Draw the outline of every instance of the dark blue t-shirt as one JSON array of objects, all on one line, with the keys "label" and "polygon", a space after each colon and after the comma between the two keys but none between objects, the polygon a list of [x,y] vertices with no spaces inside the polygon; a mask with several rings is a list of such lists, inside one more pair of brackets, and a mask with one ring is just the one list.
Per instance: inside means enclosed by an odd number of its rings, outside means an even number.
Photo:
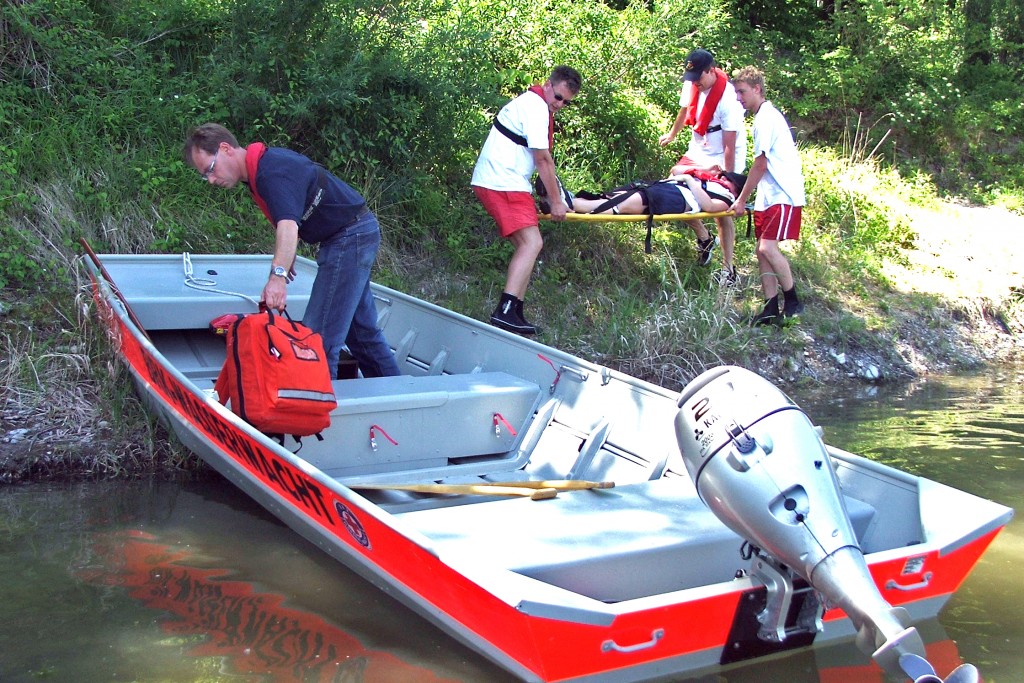
[{"label": "dark blue t-shirt", "polygon": [[[271,147],[267,149],[259,161],[257,176],[257,191],[266,203],[275,226],[282,220],[293,220],[299,223],[299,238],[308,243],[318,243],[331,237],[355,218],[365,205],[365,200],[357,191],[304,156],[288,149]],[[303,215],[312,202],[322,183],[324,194],[318,206],[306,220],[302,221]]]}]

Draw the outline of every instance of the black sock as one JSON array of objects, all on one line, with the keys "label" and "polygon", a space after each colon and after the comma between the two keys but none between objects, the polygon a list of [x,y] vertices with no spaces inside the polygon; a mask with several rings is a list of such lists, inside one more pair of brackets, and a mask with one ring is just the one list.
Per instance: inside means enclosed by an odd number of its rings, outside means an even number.
[{"label": "black sock", "polygon": [[783,294],[785,304],[790,307],[791,307],[799,303],[799,300],[796,291],[795,285],[788,290],[783,290],[782,294]]},{"label": "black sock", "polygon": [[517,302],[519,301],[517,297],[507,292],[503,292],[499,303],[497,309],[499,311],[503,314],[509,314],[516,310]]},{"label": "black sock", "polygon": [[516,299],[514,306],[515,312],[520,321],[526,324],[529,324],[525,317],[524,308],[524,300]]}]

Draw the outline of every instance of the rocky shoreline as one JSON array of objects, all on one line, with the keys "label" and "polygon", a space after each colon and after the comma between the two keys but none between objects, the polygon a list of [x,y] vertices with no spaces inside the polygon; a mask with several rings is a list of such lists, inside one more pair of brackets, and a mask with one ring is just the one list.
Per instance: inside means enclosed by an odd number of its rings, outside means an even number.
[{"label": "rocky shoreline", "polygon": [[859,348],[841,350],[827,340],[820,339],[805,331],[799,331],[803,344],[803,354],[775,353],[762,360],[754,370],[782,386],[812,383],[839,388],[867,384],[898,384],[930,376],[980,370],[985,367],[1020,362],[1024,357],[1024,338],[1010,334],[997,322],[986,320],[958,320],[944,328],[923,327],[910,320],[899,326],[896,338],[891,340],[879,339],[876,347],[871,349]]}]

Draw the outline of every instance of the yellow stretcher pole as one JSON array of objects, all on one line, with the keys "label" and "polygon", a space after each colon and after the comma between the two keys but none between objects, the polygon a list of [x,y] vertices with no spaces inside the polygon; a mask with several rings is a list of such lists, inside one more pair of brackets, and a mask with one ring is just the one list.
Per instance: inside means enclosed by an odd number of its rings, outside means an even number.
[{"label": "yellow stretcher pole", "polygon": [[396,490],[423,493],[440,494],[460,494],[518,496],[527,497],[537,500],[554,498],[558,491],[569,491],[613,488],[615,484],[611,481],[561,480],[536,481],[526,480],[524,481],[490,482],[481,482],[473,484],[447,484],[429,483],[407,484],[348,484],[352,489],[375,490]]},{"label": "yellow stretcher pole", "polygon": [[[566,220],[588,222],[639,222],[648,220],[648,214],[603,214],[573,213],[566,213]],[[731,212],[702,212],[698,213],[676,214],[657,214],[653,216],[653,221],[677,221],[734,216]],[[551,214],[539,214],[539,220],[552,220]]]}]

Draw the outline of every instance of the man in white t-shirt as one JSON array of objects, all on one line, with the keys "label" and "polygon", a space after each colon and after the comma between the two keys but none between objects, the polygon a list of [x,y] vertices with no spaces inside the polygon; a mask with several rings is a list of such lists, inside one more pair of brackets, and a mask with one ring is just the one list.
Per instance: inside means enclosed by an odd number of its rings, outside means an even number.
[{"label": "man in white t-shirt", "polygon": [[[748,66],[733,73],[737,99],[753,115],[754,158],[746,183],[730,209],[736,216],[744,211],[747,200],[756,187],[754,219],[758,263],[765,300],[764,307],[752,321],[754,325],[777,324],[802,312],[803,306],[797,295],[791,268],[779,245],[782,240],[795,240],[799,238],[802,208],[806,202],[801,160],[788,123],[782,113],[764,96],[764,74],[754,67]],[[778,297],[779,287],[783,295],[783,306],[780,312]]]},{"label": "man in white t-shirt", "polygon": [[[728,172],[742,173],[746,165],[746,136],[743,107],[736,101],[733,87],[724,71],[717,67],[712,54],[705,49],[696,49],[689,55],[683,77],[684,83],[680,98],[680,109],[670,131],[658,139],[662,147],[672,142],[684,127],[692,127],[692,133],[687,152],[676,164],[709,168],[718,167]],[[718,237],[722,247],[724,267],[719,279],[728,284],[735,284],[736,276],[733,258],[735,239],[734,219],[730,216],[716,218]],[[700,220],[687,222],[695,231],[698,242],[698,263],[705,266],[709,263],[716,243]]]},{"label": "man in white t-shirt", "polygon": [[572,102],[581,87],[581,76],[576,70],[566,66],[557,66],[543,85],[535,85],[505,105],[498,113],[477,160],[471,181],[475,194],[496,222],[501,235],[512,243],[514,251],[508,267],[505,287],[500,301],[489,319],[493,325],[520,334],[535,335],[538,329],[524,318],[523,301],[535,263],[543,244],[530,180],[535,170],[548,192],[549,212],[553,220],[564,220],[569,209],[560,193],[552,153],[555,113]]}]

